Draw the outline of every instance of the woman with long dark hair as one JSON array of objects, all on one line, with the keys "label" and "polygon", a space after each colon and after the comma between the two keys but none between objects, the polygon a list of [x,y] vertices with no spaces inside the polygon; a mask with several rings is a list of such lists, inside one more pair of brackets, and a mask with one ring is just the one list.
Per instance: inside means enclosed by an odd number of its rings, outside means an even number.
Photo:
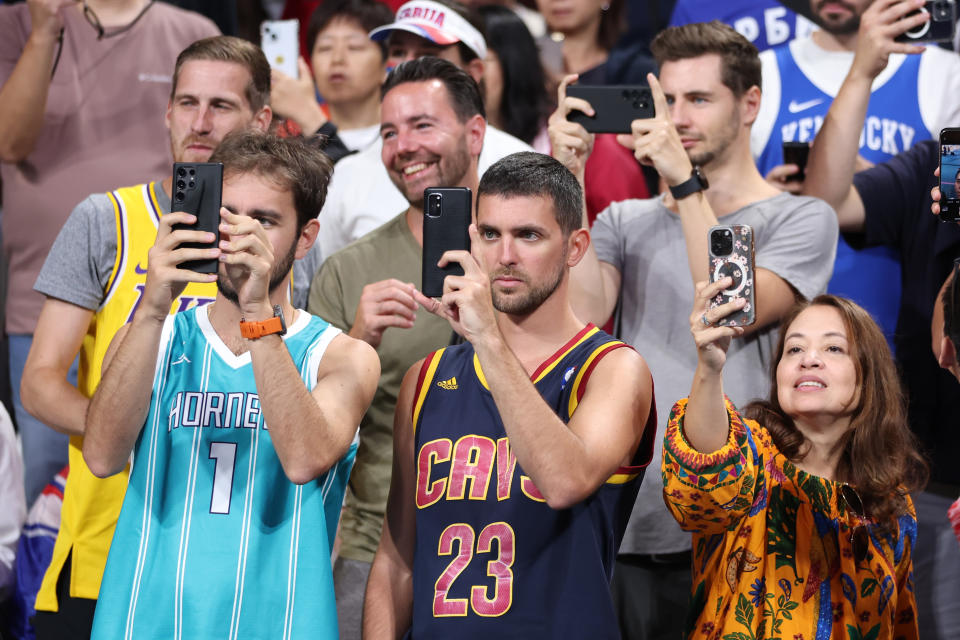
[{"label": "woman with long dark hair", "polygon": [[510,9],[495,4],[477,8],[485,21],[487,48],[484,73],[485,105],[488,123],[530,144],[538,151],[550,154],[549,139],[546,133],[546,120],[553,108],[547,88],[546,75],[540,61],[537,46],[523,21]]},{"label": "woman with long dark hair", "polygon": [[907,425],[904,401],[895,366],[882,332],[866,311],[847,299],[826,295],[796,305],[783,320],[774,361],[769,399],[749,404],[742,415],[723,394],[722,371],[730,340],[743,333],[742,328],[721,326],[716,323],[745,303],[736,300],[711,310],[707,302],[731,281],[725,279],[715,284],[700,284],[690,325],[698,350],[698,364],[689,398],[678,402],[671,415],[664,445],[665,502],[682,527],[694,533],[693,601],[687,638],[743,637],[916,639],[918,635],[912,580],[912,552],[916,537],[916,517],[908,492],[923,485],[927,471]]}]

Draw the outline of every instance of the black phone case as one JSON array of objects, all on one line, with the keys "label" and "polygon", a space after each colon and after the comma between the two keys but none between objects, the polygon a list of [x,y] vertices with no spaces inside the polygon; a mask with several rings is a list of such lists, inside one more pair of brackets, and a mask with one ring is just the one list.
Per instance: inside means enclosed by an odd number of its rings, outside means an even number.
[{"label": "black phone case", "polygon": [[783,141],[782,145],[783,161],[784,164],[796,164],[799,168],[797,173],[786,178],[786,181],[801,181],[805,180],[805,174],[810,148],[809,143]]},{"label": "black phone case", "polygon": [[960,145],[960,128],[946,128],[941,130],[939,138],[940,150],[940,176],[941,198],[939,202],[940,208],[939,219],[944,222],[955,222],[960,221],[960,194],[954,194],[952,184],[945,186],[943,182],[944,174],[944,160],[943,145]]},{"label": "black phone case", "polygon": [[749,225],[713,226],[708,233],[712,234],[713,230],[728,228],[733,231],[733,250],[729,256],[717,256],[713,254],[711,244],[708,239],[709,265],[709,279],[711,283],[728,276],[733,278],[733,285],[717,294],[710,302],[709,307],[712,308],[728,302],[735,297],[741,297],[748,300],[743,308],[716,322],[720,326],[745,326],[755,323],[755,276],[753,230]]},{"label": "black phone case", "polygon": [[[451,188],[429,188],[424,191],[422,274],[421,291],[428,297],[442,297],[444,280],[447,275],[463,275],[464,271],[458,263],[452,263],[442,268],[436,265],[445,252],[451,250],[470,250],[469,226],[471,222],[472,194],[470,188],[455,187]],[[440,196],[439,210],[431,211],[431,197]]]},{"label": "black phone case", "polygon": [[570,85],[566,91],[568,96],[580,98],[589,102],[595,112],[595,116],[591,117],[580,111],[573,111],[568,114],[567,119],[581,124],[589,133],[630,133],[632,120],[651,118],[656,115],[651,90],[643,85],[618,86],[586,85]]},{"label": "black phone case", "polygon": [[[957,19],[957,12],[954,0],[927,0],[924,4],[922,10],[930,14],[930,19],[921,26],[894,37],[895,42],[907,43],[930,42],[952,42],[954,38],[954,32]],[[909,13],[904,17],[911,17],[920,11],[919,9]]]},{"label": "black phone case", "polygon": [[[173,170],[174,184],[172,205],[171,210],[191,213],[197,217],[197,222],[192,225],[174,225],[174,229],[186,228],[212,232],[217,236],[212,243],[184,243],[183,247],[196,248],[214,248],[218,246],[222,185],[223,164],[219,163],[175,163]],[[215,259],[181,262],[177,267],[200,273],[217,273],[219,260]]]}]

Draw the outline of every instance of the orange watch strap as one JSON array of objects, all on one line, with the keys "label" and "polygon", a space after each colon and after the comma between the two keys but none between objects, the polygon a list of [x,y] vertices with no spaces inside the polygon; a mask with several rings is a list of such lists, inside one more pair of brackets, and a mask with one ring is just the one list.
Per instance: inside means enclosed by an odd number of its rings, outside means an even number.
[{"label": "orange watch strap", "polygon": [[283,333],[284,328],[281,319],[277,317],[274,317],[264,321],[248,322],[240,322],[240,328],[241,334],[244,338],[251,339],[255,339],[266,335]]}]

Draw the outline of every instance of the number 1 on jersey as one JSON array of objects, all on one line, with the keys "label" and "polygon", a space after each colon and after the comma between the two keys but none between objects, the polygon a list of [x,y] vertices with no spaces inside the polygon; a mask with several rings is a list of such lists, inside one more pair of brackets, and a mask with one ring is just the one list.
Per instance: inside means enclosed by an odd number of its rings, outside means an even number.
[{"label": "number 1 on jersey", "polygon": [[221,442],[211,442],[208,459],[216,460],[212,489],[210,512],[216,514],[228,514],[230,510],[231,497],[237,445],[233,443]]}]

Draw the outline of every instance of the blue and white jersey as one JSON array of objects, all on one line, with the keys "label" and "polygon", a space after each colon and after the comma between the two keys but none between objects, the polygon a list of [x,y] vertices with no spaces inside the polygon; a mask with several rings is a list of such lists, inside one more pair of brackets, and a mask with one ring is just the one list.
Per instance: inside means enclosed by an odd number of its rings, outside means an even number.
[{"label": "blue and white jersey", "polygon": [[[922,55],[891,54],[887,68],[875,79],[859,144],[859,155],[873,163],[881,163],[908,149],[917,142],[938,136],[940,128],[960,123],[960,56],[931,45]],[[807,38],[761,53],[763,81],[761,107],[752,129],[751,148],[760,171],[764,176],[774,167],[783,163],[782,146],[783,141],[812,142],[853,61],[853,52],[826,51]],[[855,250],[840,236],[833,276],[828,286],[828,292],[851,298],[866,308],[882,327],[891,345],[899,310],[901,279],[899,257],[896,251],[886,246]]]},{"label": "blue and white jersey", "polygon": [[730,25],[761,51],[784,43],[794,39],[808,36],[816,26],[813,22],[789,9],[777,0],[727,0],[720,2],[713,0],[677,0],[672,13],[669,26],[677,26],[698,22],[708,22],[715,19]]},{"label": "blue and white jersey", "polygon": [[[249,352],[235,356],[216,334],[207,317],[207,306],[170,316],[163,329],[148,416],[135,447],[129,483],[110,552],[96,610],[93,638],[115,640],[219,638],[234,639],[338,638],[330,557],[346,484],[357,448],[356,436],[347,454],[323,476],[302,486],[292,483],[285,475],[271,441],[269,428],[262,416]],[[308,390],[314,388],[321,357],[339,330],[301,310],[283,338]]]}]

